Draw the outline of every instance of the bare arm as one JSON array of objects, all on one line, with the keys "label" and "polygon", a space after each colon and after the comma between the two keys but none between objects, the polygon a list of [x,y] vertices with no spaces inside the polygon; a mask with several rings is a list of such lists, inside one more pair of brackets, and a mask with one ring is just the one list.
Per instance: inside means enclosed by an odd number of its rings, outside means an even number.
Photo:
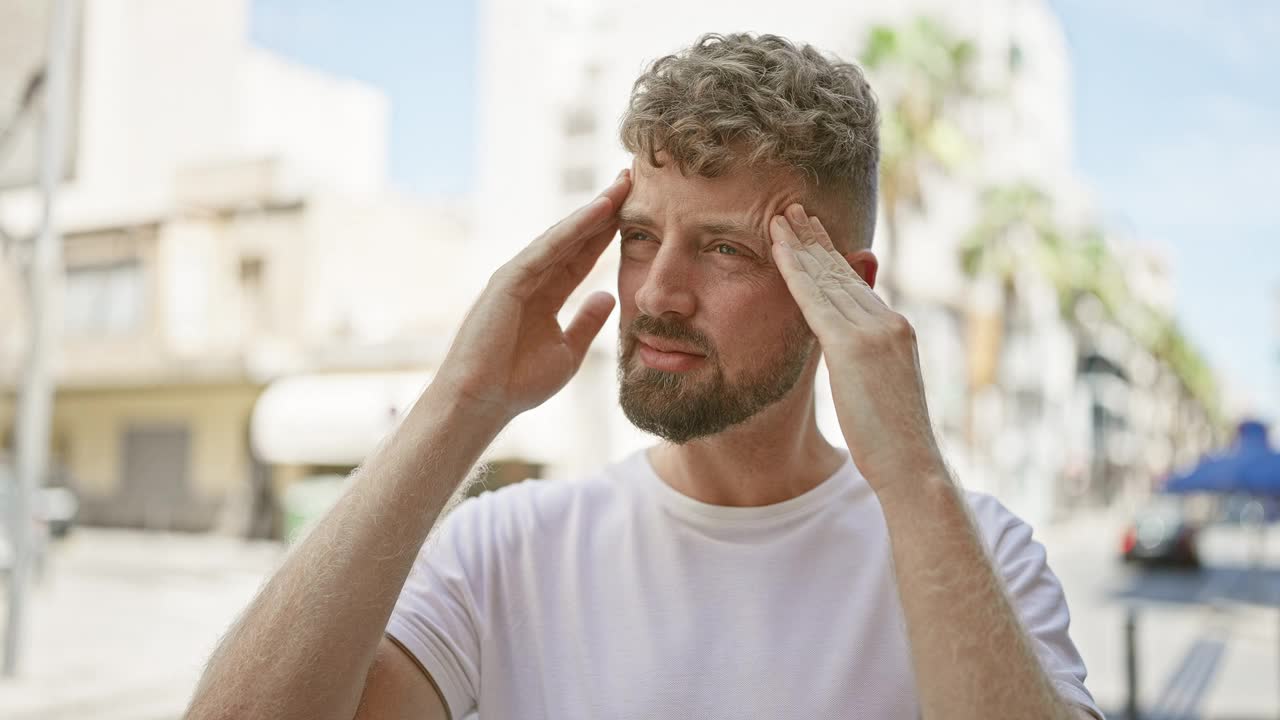
[{"label": "bare arm", "polygon": [[831,375],[833,398],[842,431],[855,462],[879,498],[886,519],[899,594],[904,613],[923,717],[961,720],[1000,717],[1067,720],[1072,713],[1052,689],[979,538],[960,490],[951,480],[936,445],[927,411],[913,328],[903,317],[889,308],[871,291],[878,265],[870,250],[839,253],[819,220],[795,205],[771,222],[774,260],[823,350]]},{"label": "bare arm", "polygon": [[557,313],[616,233],[616,211],[631,186],[625,173],[601,196],[549,230],[496,272],[468,315],[436,377],[394,434],[352,477],[350,487],[334,507],[293,551],[227,634],[209,662],[188,711],[189,720],[282,718],[352,720],[361,702],[382,717],[409,713],[403,704],[420,702],[429,679],[406,673],[403,658],[385,647],[384,630],[416,556],[445,504],[498,432],[516,415],[545,401],[569,381],[612,309],[612,297],[592,295],[567,328],[560,329]]},{"label": "bare arm", "polygon": [[229,632],[210,661],[189,711],[189,718],[353,718],[375,650],[415,557],[445,503],[500,427],[499,422],[481,415],[469,416],[465,409],[428,389],[392,440],[356,474],[348,491],[289,557]]},{"label": "bare arm", "polygon": [[877,494],[888,526],[895,572],[921,697],[924,718],[1029,717],[1066,720],[1074,716],[1052,688],[1007,597],[973,523],[962,492],[938,465],[939,471],[927,477],[892,483]]},{"label": "bare arm", "polygon": [[393,642],[387,635],[381,639],[366,678],[363,692],[354,720],[451,720],[444,701],[434,684],[412,656]]}]

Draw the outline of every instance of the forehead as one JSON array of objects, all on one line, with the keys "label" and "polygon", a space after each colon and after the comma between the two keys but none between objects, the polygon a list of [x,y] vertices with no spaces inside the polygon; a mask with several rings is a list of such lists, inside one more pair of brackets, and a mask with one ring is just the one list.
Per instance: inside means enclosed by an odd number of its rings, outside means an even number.
[{"label": "forehead", "polygon": [[750,168],[741,168],[715,178],[683,175],[674,163],[669,162],[661,167],[655,167],[637,157],[632,168],[633,188],[622,208],[623,216],[644,216],[656,222],[688,222],[727,221],[767,224],[769,219],[791,203],[800,201],[804,192],[803,183],[795,176],[781,172]]}]

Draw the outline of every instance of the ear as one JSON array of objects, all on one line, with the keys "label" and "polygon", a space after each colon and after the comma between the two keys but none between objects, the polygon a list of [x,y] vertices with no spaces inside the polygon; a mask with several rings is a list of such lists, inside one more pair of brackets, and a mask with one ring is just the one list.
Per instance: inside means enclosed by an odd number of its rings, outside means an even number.
[{"label": "ear", "polygon": [[870,249],[863,249],[847,253],[843,256],[856,273],[871,287],[875,287],[878,270],[878,259]]}]

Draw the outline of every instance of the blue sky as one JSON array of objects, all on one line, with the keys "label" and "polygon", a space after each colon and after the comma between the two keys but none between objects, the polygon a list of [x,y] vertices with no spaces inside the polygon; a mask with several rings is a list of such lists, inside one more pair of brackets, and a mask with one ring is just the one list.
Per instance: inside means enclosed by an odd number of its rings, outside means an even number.
[{"label": "blue sky", "polygon": [[1274,420],[1280,420],[1280,202],[1276,201],[1280,156],[1280,3],[1273,0],[1188,1],[1180,0],[1050,0],[1062,19],[1071,50],[1075,81],[1077,163],[1109,217],[1130,228],[1138,237],[1167,246],[1174,265],[1179,319],[1243,398]]},{"label": "blue sky", "polygon": [[[1280,160],[1280,3],[1273,0],[1048,0],[1061,17],[1070,48],[1074,79],[1077,167],[1092,188],[1106,217],[1138,238],[1167,247],[1174,267],[1179,319],[1244,402],[1274,420],[1280,420],[1280,203],[1275,198]],[[253,0],[252,35],[255,42],[307,64],[381,87],[392,100],[391,173],[399,186],[425,194],[463,195],[472,188],[475,113],[476,9],[474,0],[381,0],[377,3],[347,3],[334,0]]]},{"label": "blue sky", "polygon": [[258,44],[308,65],[379,87],[392,101],[390,172],[399,186],[426,194],[460,195],[469,190],[473,181],[473,130],[475,117],[476,3],[472,0],[382,0],[375,2],[341,2],[337,0],[252,0],[251,39]]}]

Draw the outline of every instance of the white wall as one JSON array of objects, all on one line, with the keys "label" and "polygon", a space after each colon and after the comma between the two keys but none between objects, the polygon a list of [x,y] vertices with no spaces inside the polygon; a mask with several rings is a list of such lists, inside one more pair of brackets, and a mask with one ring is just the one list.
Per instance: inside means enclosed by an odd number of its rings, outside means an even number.
[{"label": "white wall", "polygon": [[[67,229],[116,224],[164,216],[175,209],[175,178],[186,169],[267,155],[280,159],[280,194],[319,187],[366,192],[380,188],[385,178],[388,103],[380,93],[364,86],[291,65],[247,44],[247,0],[200,2],[193,0],[95,0],[84,3],[83,68],[76,175],[59,198],[59,219]],[[34,188],[0,193],[0,204],[7,226],[17,233],[29,232],[37,225],[39,204]]]},{"label": "white wall", "polygon": [[[979,135],[981,163],[961,185],[948,181],[936,183],[926,221],[905,220],[916,244],[905,248],[899,262],[912,269],[910,287],[917,297],[956,304],[964,299],[964,285],[954,264],[937,260],[951,251],[973,219],[972,187],[993,178],[1033,178],[1076,203],[1081,195],[1072,167],[1070,72],[1061,28],[1043,0],[989,0],[960,4],[931,0],[890,3],[768,2],[764,0],[711,0],[703,2],[660,0],[638,4],[616,0],[487,0],[481,4],[480,132],[475,216],[477,237],[503,244],[494,261],[506,257],[590,195],[561,191],[561,173],[566,164],[591,163],[600,186],[631,161],[617,140],[617,127],[636,77],[653,59],[685,47],[704,32],[773,32],[853,60],[870,25],[881,22],[899,23],[926,12],[994,50],[979,67],[984,86],[1008,88],[1005,96],[963,119]],[[921,355],[933,393],[954,395],[955,384],[964,382],[960,336],[944,316],[921,317],[914,319],[930,329]],[[618,411],[612,375],[596,377],[598,402],[610,404],[608,430],[597,432],[597,439],[614,458],[646,442]],[[588,108],[598,118],[595,136],[567,141],[562,118],[570,107]],[[607,253],[583,290],[615,290],[616,253]],[[1013,36],[1023,48],[1023,69],[1014,79],[1007,76],[1007,45]],[[600,356],[613,357],[617,327],[612,320],[596,343]],[[842,442],[829,407],[820,409],[825,431],[834,442]]]},{"label": "white wall", "polygon": [[245,48],[240,59],[239,76],[241,98],[235,151],[238,155],[284,157],[290,171],[285,188],[296,193],[318,190],[367,194],[382,190],[386,187],[389,120],[389,103],[384,93],[356,81],[327,75],[293,63],[259,48]]}]

